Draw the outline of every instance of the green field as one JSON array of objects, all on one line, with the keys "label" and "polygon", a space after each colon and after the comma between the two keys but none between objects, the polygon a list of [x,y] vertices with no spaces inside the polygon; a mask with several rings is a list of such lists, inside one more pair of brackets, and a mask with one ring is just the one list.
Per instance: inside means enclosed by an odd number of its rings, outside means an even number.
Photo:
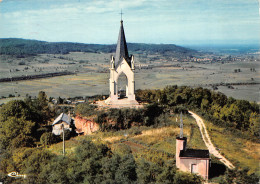
[{"label": "green field", "polygon": [[[108,82],[109,76],[109,62],[111,54],[99,53],[88,53],[76,52],[65,55],[45,54],[18,59],[7,56],[1,56],[0,69],[0,77],[11,77],[25,75],[40,74],[52,72],[67,71],[75,72],[77,75],[64,76],[26,81],[18,81],[14,82],[0,83],[0,96],[6,96],[13,94],[24,96],[27,94],[34,96],[41,90],[45,91],[48,96],[56,97],[60,96],[64,97],[85,96],[100,94],[108,94],[109,86]],[[220,64],[222,63],[205,64],[186,62],[169,61],[164,56],[152,55],[145,57],[140,56],[135,58],[136,69],[135,72],[136,85],[136,89],[161,89],[168,85],[185,85],[194,87],[199,86],[207,87],[208,84],[223,83],[243,83],[260,82],[260,76],[258,70],[260,64],[256,61],[244,61]],[[236,85],[233,90],[225,86],[219,86],[218,91],[222,92],[228,96],[234,97],[238,99],[247,99],[245,100],[260,102],[259,95],[259,85]],[[158,63],[162,66],[151,69],[139,69],[139,64],[144,65],[150,64],[154,65],[158,65]],[[233,71],[238,68],[242,70],[238,74]],[[255,68],[257,72],[251,72],[249,68]],[[165,67],[168,65],[179,65],[176,67]],[[23,61],[23,65],[18,64]]]}]

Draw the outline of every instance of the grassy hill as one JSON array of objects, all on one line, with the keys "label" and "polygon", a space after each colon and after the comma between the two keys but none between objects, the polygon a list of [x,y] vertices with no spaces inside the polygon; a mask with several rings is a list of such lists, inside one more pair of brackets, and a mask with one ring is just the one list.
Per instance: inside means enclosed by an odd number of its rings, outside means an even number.
[{"label": "grassy hill", "polygon": [[[142,159],[155,164],[159,164],[160,162],[175,161],[175,148],[176,142],[175,138],[179,133],[179,128],[175,121],[176,117],[172,116],[171,119],[172,124],[169,126],[153,128],[154,127],[133,127],[127,130],[123,130],[112,132],[99,132],[86,136],[79,136],[66,141],[66,152],[68,157],[73,156],[77,145],[79,142],[85,139],[91,140],[97,144],[103,143],[110,147],[113,152],[123,156],[131,151],[137,163]],[[224,136],[220,128],[207,121],[206,122],[207,128],[214,143],[223,155],[229,159],[238,168],[249,168],[249,173],[256,173],[259,175],[258,163],[255,161],[259,159],[257,152],[258,144],[241,137],[239,138],[230,132]],[[188,137],[188,142],[187,147],[195,149],[207,149],[203,141],[197,125],[194,118],[185,115],[184,120],[184,135]],[[212,161],[210,170],[210,177],[212,182],[219,182],[219,175],[225,174],[225,166],[213,156],[211,156]],[[58,155],[62,155],[62,142],[52,145],[46,149]]]},{"label": "grassy hill", "polygon": [[[205,121],[209,134],[214,145],[219,149],[220,153],[233,163],[236,167],[249,168],[249,172],[250,174],[255,173],[259,176],[260,176],[259,165],[258,161],[260,158],[259,152],[260,150],[260,144],[249,140],[245,138],[244,139],[242,135],[237,135],[226,129],[222,127],[219,127],[208,121]],[[224,136],[223,134],[224,131]]]},{"label": "grassy hill", "polygon": [[[201,183],[199,178],[194,175],[186,173],[182,173],[175,168],[175,139],[179,132],[178,122],[176,122],[176,109],[173,109],[168,115],[156,116],[147,116],[147,112],[153,112],[154,106],[159,113],[162,109],[156,105],[148,106],[143,111],[143,117],[151,118],[150,121],[146,120],[144,124],[130,128],[126,125],[134,119],[124,119],[124,114],[131,114],[131,117],[140,118],[137,111],[112,111],[106,110],[107,114],[99,113],[97,119],[103,130],[87,136],[78,136],[66,141],[66,156],[62,157],[62,142],[55,144],[51,144],[61,139],[53,136],[51,132],[46,132],[41,135],[41,132],[48,131],[44,123],[37,131],[33,131],[36,127],[32,120],[37,120],[37,122],[43,122],[42,118],[49,116],[45,114],[41,118],[40,113],[32,108],[43,109],[49,104],[45,103],[41,106],[37,105],[40,102],[46,102],[45,93],[41,91],[37,100],[33,101],[28,98],[26,102],[20,101],[13,101],[1,107],[0,116],[1,120],[4,119],[1,129],[1,148],[4,148],[1,154],[0,171],[0,178],[4,178],[8,183],[12,183],[12,179],[5,174],[15,171],[21,173],[28,174],[28,179],[37,183],[82,183],[86,181],[90,183],[100,183],[110,178],[110,181],[120,178],[136,181],[139,183],[174,183],[173,181],[182,181],[177,183],[186,183]],[[249,173],[258,173],[258,163],[259,157],[257,153],[257,148],[260,144],[248,138],[244,133],[205,122],[213,142],[220,150],[222,154],[228,158],[236,166],[237,170],[228,171],[216,158],[211,156],[212,160],[209,173],[210,173],[211,182],[219,182],[224,179],[228,183],[233,180],[240,181],[235,183],[258,183],[257,175]],[[184,113],[184,134],[188,139],[187,147],[191,148],[200,149],[206,149],[198,128],[194,119]],[[103,125],[104,120],[99,117],[109,117],[112,121],[117,119],[118,125],[112,129]],[[75,109],[75,112],[82,112],[90,107],[81,105]],[[41,145],[39,147],[39,142],[34,142],[33,140],[40,141]],[[18,180],[14,183],[25,183]],[[86,116],[92,116],[88,112]],[[121,183],[132,183],[130,181]],[[21,137],[26,133],[26,137]],[[244,182],[249,180],[254,182]],[[116,176],[112,175],[116,172]]]},{"label": "grassy hill", "polygon": [[[170,117],[171,125],[169,126],[158,127],[156,128],[143,126],[141,127],[133,127],[129,129],[125,130],[121,130],[113,132],[98,132],[91,135],[86,136],[82,136],[76,137],[66,141],[66,151],[68,155],[73,154],[73,151],[77,145],[77,141],[78,142],[83,139],[90,139],[95,142],[107,144],[113,151],[124,155],[126,151],[131,151],[137,158],[141,156],[144,157],[150,161],[153,161],[154,156],[158,157],[158,154],[161,155],[161,159],[166,160],[170,158],[174,160],[175,152],[175,148],[176,142],[175,138],[179,135],[179,125],[175,122],[176,116]],[[193,118],[189,116],[185,116],[183,120],[185,125],[184,128],[184,135],[188,137],[188,147],[196,149],[207,149],[201,137],[198,126]],[[62,143],[58,143],[52,145],[47,149],[57,154],[62,154]]]},{"label": "grassy hill", "polygon": [[[14,55],[22,57],[27,55],[48,54],[67,54],[70,52],[92,52],[94,53],[99,52],[110,53],[115,52],[116,48],[115,44],[106,45],[104,44],[86,44],[82,43],[60,42],[49,42],[33,40],[14,38],[5,38],[7,39],[2,38],[0,41],[0,54]],[[132,43],[128,43],[128,48],[130,53],[133,52],[138,52],[157,53],[162,54],[166,52],[178,53],[183,54],[192,54],[197,53],[197,51],[182,47],[172,44],[154,44]]]}]

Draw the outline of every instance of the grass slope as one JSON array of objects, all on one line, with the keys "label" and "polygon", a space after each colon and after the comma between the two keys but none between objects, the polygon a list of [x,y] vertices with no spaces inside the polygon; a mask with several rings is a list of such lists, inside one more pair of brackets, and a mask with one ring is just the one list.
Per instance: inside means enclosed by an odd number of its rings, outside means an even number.
[{"label": "grass slope", "polygon": [[[148,157],[146,159],[151,161],[155,161],[154,157],[158,157],[159,154],[162,160],[166,160],[170,158],[173,159],[175,155],[176,136],[178,136],[180,131],[175,121],[176,117],[170,117],[172,125],[168,126],[155,128],[149,127],[134,127],[130,129],[126,130],[122,130],[114,132],[97,132],[91,135],[83,136],[79,136],[66,141],[66,152],[68,156],[73,154],[74,150],[77,145],[78,141],[85,139],[90,139],[97,143],[103,143],[107,145],[115,152],[120,154],[124,154],[131,150],[136,159],[144,156]],[[196,149],[207,149],[201,137],[198,126],[193,118],[185,116],[183,119],[184,123],[184,135],[188,137],[188,147]],[[47,148],[49,150],[56,154],[62,154],[62,142],[54,144]]]},{"label": "grass slope", "polygon": [[210,122],[204,121],[206,124],[207,129],[210,136],[213,144],[219,149],[220,153],[226,157],[229,160],[237,167],[246,167],[250,168],[249,173],[256,173],[259,177],[260,175],[259,166],[260,154],[259,156],[260,150],[260,145],[259,143],[255,143],[239,136],[234,135],[233,133],[228,131],[223,128],[216,126]]},{"label": "grass slope", "polygon": [[[97,144],[103,143],[109,146],[113,152],[122,155],[132,152],[137,162],[143,159],[158,164],[163,160],[164,161],[174,160],[175,154],[176,136],[178,136],[180,131],[176,122],[176,117],[172,116],[171,118],[171,125],[157,128],[149,127],[134,127],[130,129],[113,132],[97,132],[91,135],[85,136],[79,136],[66,141],[66,153],[68,157],[73,154],[78,142],[84,139],[90,139]],[[224,131],[224,128],[217,127],[209,122],[205,121],[209,134],[214,145],[220,149],[220,153],[224,155],[228,159],[237,167],[249,167],[249,174],[256,173],[259,175],[259,169],[257,160],[259,160],[259,144],[258,144]],[[188,137],[188,142],[187,146],[190,148],[199,149],[207,149],[203,141],[198,127],[194,119],[189,116],[184,116],[184,135]],[[56,154],[62,155],[62,142],[57,144],[52,145],[47,149]],[[223,164],[219,162],[216,158],[212,157],[213,161],[212,166],[215,170],[214,164],[218,163],[218,167],[225,168]],[[213,178],[217,177],[213,172]],[[223,174],[224,170],[219,172]]]}]

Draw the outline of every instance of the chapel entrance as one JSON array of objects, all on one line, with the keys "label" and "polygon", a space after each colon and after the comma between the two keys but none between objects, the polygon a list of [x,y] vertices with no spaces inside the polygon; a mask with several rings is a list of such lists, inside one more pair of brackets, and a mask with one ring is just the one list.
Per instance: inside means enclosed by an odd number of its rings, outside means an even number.
[{"label": "chapel entrance", "polygon": [[197,165],[195,164],[191,164],[191,173],[196,174],[197,172]]},{"label": "chapel entrance", "polygon": [[123,72],[118,78],[118,99],[128,98],[127,97],[128,85],[128,81],[127,77]]}]

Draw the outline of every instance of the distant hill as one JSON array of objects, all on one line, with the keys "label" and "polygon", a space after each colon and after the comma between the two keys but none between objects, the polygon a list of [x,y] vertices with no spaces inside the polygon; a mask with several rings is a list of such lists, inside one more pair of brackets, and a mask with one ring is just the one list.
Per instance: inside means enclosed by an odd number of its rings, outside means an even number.
[{"label": "distant hill", "polygon": [[[85,44],[81,43],[63,42],[49,42],[33,40],[13,38],[2,38],[0,41],[0,54],[5,54],[9,55],[22,56],[42,54],[66,54],[70,52],[90,52],[95,53],[99,52],[110,53],[115,52],[116,48],[116,44],[104,45],[106,44]],[[197,53],[197,51],[179,46],[172,44],[154,44],[132,43],[128,43],[128,48],[130,53],[133,52],[138,52],[157,53],[162,54],[167,52],[176,53],[183,55],[189,54],[193,54]]]}]

